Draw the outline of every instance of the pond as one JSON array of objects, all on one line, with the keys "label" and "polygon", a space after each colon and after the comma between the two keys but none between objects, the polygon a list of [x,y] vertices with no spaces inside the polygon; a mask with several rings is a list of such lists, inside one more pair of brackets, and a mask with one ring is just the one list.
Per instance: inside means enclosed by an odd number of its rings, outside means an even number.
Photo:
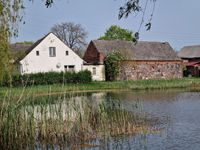
[{"label": "pond", "polygon": [[[0,111],[2,122],[0,123],[1,135],[0,144],[7,149],[29,149],[30,144],[34,144],[34,149],[81,149],[88,150],[92,149],[97,150],[105,149],[126,150],[189,150],[187,149],[198,150],[200,146],[200,92],[191,91],[175,89],[171,90],[148,90],[126,91],[101,92],[72,94],[72,95],[63,94],[57,96],[35,97],[28,100],[26,99],[16,106],[7,104],[4,100]],[[132,123],[135,128],[133,133]],[[84,136],[84,141],[80,142],[83,138]],[[6,107],[4,110],[4,104]]]},{"label": "pond", "polygon": [[[135,91],[112,93],[114,97],[115,96],[122,100],[128,109],[137,100],[141,101],[143,107],[143,111],[148,114],[152,116],[160,118],[163,122],[162,124],[163,130],[158,134],[142,134],[135,136],[129,137],[123,140],[122,142],[118,140],[116,143],[119,147],[114,148],[116,149],[153,150],[167,150],[171,149],[176,150],[199,150],[200,146],[200,112],[200,92],[189,92],[181,90],[169,90],[165,91],[157,90],[152,91]],[[117,144],[118,141],[121,144]]]}]

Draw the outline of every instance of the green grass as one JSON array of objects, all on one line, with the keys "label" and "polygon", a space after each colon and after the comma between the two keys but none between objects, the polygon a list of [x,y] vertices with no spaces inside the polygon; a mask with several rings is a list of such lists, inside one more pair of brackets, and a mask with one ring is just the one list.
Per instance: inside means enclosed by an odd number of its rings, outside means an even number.
[{"label": "green grass", "polygon": [[179,88],[200,88],[200,78],[183,78],[183,79],[163,80],[149,80],[129,81],[124,81],[104,82],[93,82],[85,84],[71,84],[61,85],[63,84],[47,85],[36,86],[26,87],[16,87],[10,88],[0,87],[0,97],[1,97],[10,91],[11,91],[12,95],[16,95],[18,96],[22,94],[29,94],[42,95],[55,94],[69,92],[85,92],[94,91],[115,90],[135,90],[154,89],[158,89]]}]

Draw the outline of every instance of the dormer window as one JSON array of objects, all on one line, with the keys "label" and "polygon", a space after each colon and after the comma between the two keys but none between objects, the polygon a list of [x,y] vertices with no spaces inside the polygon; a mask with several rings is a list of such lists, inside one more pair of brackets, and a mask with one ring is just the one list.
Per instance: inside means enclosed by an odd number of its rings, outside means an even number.
[{"label": "dormer window", "polygon": [[56,57],[56,47],[49,47],[49,56],[52,57]]},{"label": "dormer window", "polygon": [[68,50],[67,52],[66,50],[66,56],[70,55],[69,54]]},{"label": "dormer window", "polygon": [[36,56],[39,56],[39,51],[36,51]]}]

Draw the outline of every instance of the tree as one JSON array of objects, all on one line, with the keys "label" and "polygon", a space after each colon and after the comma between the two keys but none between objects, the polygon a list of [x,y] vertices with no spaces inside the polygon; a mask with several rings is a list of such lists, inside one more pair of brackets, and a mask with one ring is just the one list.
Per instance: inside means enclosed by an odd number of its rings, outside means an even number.
[{"label": "tree", "polygon": [[143,24],[145,20],[144,20],[146,13],[146,11],[148,7],[148,5],[150,5],[149,1],[150,2],[153,4],[152,11],[150,12],[150,16],[148,20],[145,25],[147,30],[150,30],[151,28],[151,23],[155,9],[156,0],[144,0],[142,1],[146,1],[145,2],[144,8],[142,8],[141,3],[142,0],[128,0],[124,5],[125,6],[120,7],[119,9],[119,13],[118,18],[120,19],[124,17],[125,17],[125,18],[129,16],[129,14],[133,13],[137,13],[141,12],[142,13],[142,17],[140,26],[139,27],[138,32],[135,33],[138,34],[142,25]]},{"label": "tree", "polygon": [[134,36],[132,31],[125,29],[119,27],[119,26],[114,25],[110,27],[105,33],[106,34],[98,39],[103,40],[121,40],[132,41],[136,41],[136,40]]},{"label": "tree", "polygon": [[67,45],[72,49],[76,51],[82,49],[82,46],[83,48],[85,44],[86,46],[86,42],[85,40],[87,36],[87,33],[83,27],[79,24],[75,24],[71,22],[67,22],[65,23],[58,24],[54,25],[51,29],[51,33],[52,32],[56,35]]},{"label": "tree", "polygon": [[22,0],[0,0],[0,81],[2,80],[3,76],[8,75],[11,70],[11,64],[10,59],[11,61],[11,56],[9,50],[9,45],[10,37],[12,36],[16,36],[17,34],[17,27],[18,22],[22,20],[22,10],[24,9],[23,2]]},{"label": "tree", "polygon": [[107,80],[111,81],[116,80],[117,75],[119,74],[119,70],[120,68],[119,64],[121,60],[125,60],[124,59],[123,55],[119,52],[112,52],[108,54],[105,60],[105,66],[106,80]]}]

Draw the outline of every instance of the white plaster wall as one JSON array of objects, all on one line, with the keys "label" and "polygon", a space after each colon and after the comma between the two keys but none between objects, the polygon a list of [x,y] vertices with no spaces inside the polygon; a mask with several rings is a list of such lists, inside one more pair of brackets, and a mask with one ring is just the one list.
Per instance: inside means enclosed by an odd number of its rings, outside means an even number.
[{"label": "white plaster wall", "polygon": [[[83,60],[74,52],[68,47],[59,39],[52,33],[50,33],[47,37],[28,54],[25,58],[20,61],[21,66],[21,70],[20,68],[22,74],[34,73],[43,72],[48,72],[52,71],[59,72],[64,71],[64,66],[67,65],[74,65],[75,67],[75,71],[77,72],[81,70],[82,70],[83,62]],[[56,47],[56,57],[50,57],[49,54],[49,47]],[[56,67],[58,63],[62,64],[60,68]],[[36,51],[39,51],[39,56],[36,56]],[[69,54],[67,55],[66,56],[66,52],[67,50]]]},{"label": "white plaster wall", "polygon": [[[85,70],[89,70],[91,72],[92,76],[92,80],[101,81],[105,81],[105,66],[103,65],[84,65],[83,68]],[[93,74],[93,67],[97,68],[96,69],[96,75]]]}]

